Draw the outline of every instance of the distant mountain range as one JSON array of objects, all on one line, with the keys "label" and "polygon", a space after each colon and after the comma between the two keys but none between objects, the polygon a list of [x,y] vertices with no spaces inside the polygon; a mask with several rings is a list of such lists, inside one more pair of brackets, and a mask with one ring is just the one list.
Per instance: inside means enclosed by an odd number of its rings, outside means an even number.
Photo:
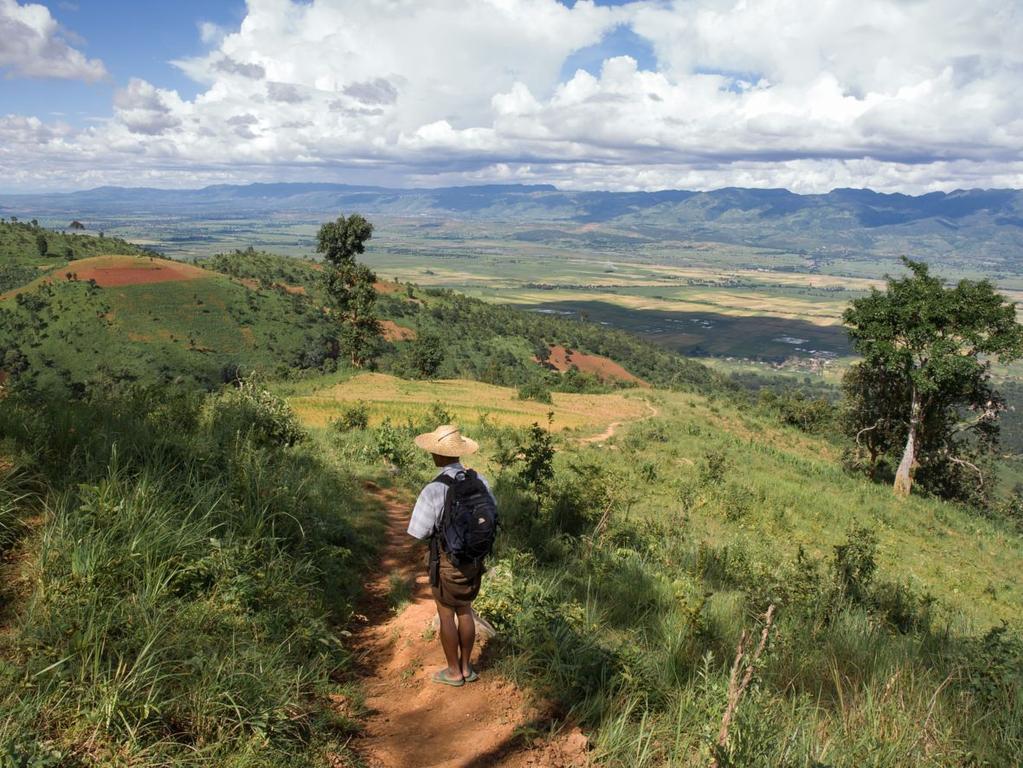
[{"label": "distant mountain range", "polygon": [[79,192],[0,196],[0,214],[46,218],[115,219],[171,216],[200,218],[280,215],[322,217],[353,211],[378,215],[475,220],[521,226],[542,221],[563,232],[589,223],[643,240],[703,240],[802,250],[812,254],[889,255],[926,250],[941,258],[960,257],[977,269],[1012,270],[1023,263],[1023,190],[960,190],[919,195],[885,194],[863,189],[837,189],[825,194],[800,195],[783,189],[728,188],[705,192],[670,190],[651,192],[567,191],[548,185],[495,185],[416,189],[400,189],[320,183],[278,183],[273,184],[219,185],[192,190],[104,187]]}]

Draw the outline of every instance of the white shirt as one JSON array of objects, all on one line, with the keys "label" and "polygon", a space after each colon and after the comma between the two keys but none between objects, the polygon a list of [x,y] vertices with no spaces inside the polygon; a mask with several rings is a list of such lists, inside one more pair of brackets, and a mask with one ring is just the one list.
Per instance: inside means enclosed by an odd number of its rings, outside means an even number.
[{"label": "white shirt", "polygon": [[[425,486],[418,497],[412,513],[407,533],[417,539],[424,539],[431,536],[443,511],[446,494],[448,487],[439,481],[432,481]],[[466,470],[459,461],[444,467],[440,473],[453,477],[459,472]],[[489,485],[483,475],[478,475],[491,494]]]}]

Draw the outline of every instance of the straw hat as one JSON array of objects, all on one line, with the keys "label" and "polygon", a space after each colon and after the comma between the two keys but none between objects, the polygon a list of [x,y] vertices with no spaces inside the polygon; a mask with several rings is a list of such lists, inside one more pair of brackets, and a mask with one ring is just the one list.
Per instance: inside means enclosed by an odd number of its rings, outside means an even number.
[{"label": "straw hat", "polygon": [[454,425],[443,425],[431,432],[419,435],[413,440],[417,446],[433,454],[449,457],[458,457],[475,453],[478,449],[478,443],[468,438],[463,437],[458,427]]}]

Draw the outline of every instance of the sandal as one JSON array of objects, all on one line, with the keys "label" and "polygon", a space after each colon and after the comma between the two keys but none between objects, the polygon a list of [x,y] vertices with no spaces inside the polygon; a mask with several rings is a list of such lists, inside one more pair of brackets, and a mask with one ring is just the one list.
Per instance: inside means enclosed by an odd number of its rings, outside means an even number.
[{"label": "sandal", "polygon": [[436,683],[456,687],[460,687],[464,685],[465,681],[463,677],[459,677],[456,679],[452,678],[447,675],[447,669],[445,668],[437,671],[433,676],[433,681]]},{"label": "sandal", "polygon": [[464,676],[464,683],[471,683],[476,681],[479,679],[479,675],[477,671],[473,665],[470,665],[470,670],[469,674]]}]

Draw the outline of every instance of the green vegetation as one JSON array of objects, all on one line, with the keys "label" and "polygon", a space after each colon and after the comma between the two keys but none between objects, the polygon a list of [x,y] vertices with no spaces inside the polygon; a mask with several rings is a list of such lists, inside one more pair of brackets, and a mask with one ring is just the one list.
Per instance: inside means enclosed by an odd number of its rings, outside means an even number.
[{"label": "green vegetation", "polygon": [[24,387],[56,393],[83,392],[89,387],[118,382],[154,383],[185,380],[207,388],[235,377],[238,371],[258,371],[285,376],[291,369],[320,368],[329,353],[321,310],[307,298],[276,289],[248,288],[214,272],[199,279],[103,288],[85,281],[64,279],[45,284],[0,303],[0,350],[17,363],[4,363],[9,372],[19,374]]},{"label": "green vegetation", "polygon": [[328,753],[345,754],[344,742],[356,724],[330,712],[325,696],[341,690],[335,680],[350,660],[332,625],[348,620],[378,533],[370,519],[372,504],[360,498],[353,479],[373,471],[360,465],[335,466],[304,439],[283,403],[252,385],[204,397],[176,388],[146,389],[74,402],[35,402],[9,397],[0,411],[0,438],[5,465],[0,477],[0,507],[9,523],[13,498],[21,527],[3,543],[21,552],[5,565],[0,642],[0,765],[322,765]]},{"label": "green vegetation", "polygon": [[[611,766],[877,766],[1011,766],[1023,759],[1023,545],[1020,494],[989,510],[916,494],[902,499],[842,464],[854,442],[839,434],[844,421],[883,407],[891,423],[902,418],[896,391],[870,378],[841,412],[820,386],[798,392],[758,378],[756,399],[726,376],[616,329],[492,304],[437,287],[379,284],[373,302],[362,301],[371,276],[354,262],[355,239],[335,227],[324,248],[337,248],[341,311],[358,299],[361,317],[380,316],[393,333],[347,350],[379,370],[356,372],[335,347],[323,268],[251,250],[219,255],[179,280],[106,286],[61,275],[0,302],[0,348],[5,376],[0,435],[0,765],[317,765],[354,760],[346,745],[359,724],[329,707],[329,695],[358,702],[343,631],[380,536],[380,516],[359,488],[387,477],[412,490],[436,471],[411,436],[455,418],[485,447],[480,460],[499,496],[504,527],[478,607],[501,631],[485,660],[585,727],[599,764]],[[722,746],[716,737],[728,702],[730,672],[743,629],[759,636],[771,605],[776,618]],[[653,388],[603,381],[578,370],[559,373],[545,366],[552,344],[609,358]],[[408,599],[409,583],[393,577],[386,595],[395,611]],[[31,237],[27,264],[52,270]]]},{"label": "green vegetation", "polygon": [[[501,670],[557,701],[589,730],[599,764],[615,766],[706,765],[712,756],[730,766],[881,766],[1012,765],[1023,756],[1023,640],[1000,620],[1017,620],[1023,594],[1016,576],[1023,553],[1020,539],[995,525],[979,524],[966,509],[915,499],[900,505],[883,489],[843,474],[832,460],[818,458],[822,448],[728,407],[677,398],[660,404],[662,416],[635,426],[617,440],[614,454],[562,444],[551,462],[542,430],[502,436],[508,450],[495,456],[504,533],[477,607],[501,632],[490,652]],[[760,635],[763,612],[773,603],[778,617],[750,690],[740,704],[724,751],[715,745],[727,698],[729,673],[743,628]]]},{"label": "green vegetation", "polygon": [[354,367],[363,367],[370,359],[372,347],[380,334],[380,327],[374,308],[376,301],[375,274],[355,257],[364,253],[366,243],[372,236],[373,226],[359,214],[353,214],[348,217],[341,216],[321,227],[317,237],[317,252],[323,254],[325,262],[325,291],[329,300],[330,320],[335,329],[335,336],[340,346],[349,356]]},{"label": "green vegetation", "polygon": [[[984,473],[974,462],[993,451],[998,432],[997,416],[1007,407],[993,389],[990,373],[991,355],[1008,362],[1023,354],[1023,328],[1017,323],[1015,306],[996,292],[989,281],[963,281],[948,289],[941,279],[930,275],[926,264],[905,260],[911,275],[900,279],[890,278],[886,292],[873,290],[869,296],[854,301],[844,316],[857,350],[864,358],[847,377],[845,388],[852,402],[850,428],[856,438],[867,433],[872,474],[880,454],[889,454],[903,446],[893,485],[897,494],[908,496],[918,471],[930,489],[946,497],[961,496],[968,484],[978,493],[984,493]],[[964,472],[972,470],[976,475],[966,480]]]},{"label": "green vegetation", "polygon": [[40,276],[44,271],[63,266],[74,260],[93,256],[111,254],[128,254],[141,255],[148,252],[120,238],[82,235],[76,233],[68,234],[42,228],[34,221],[28,222],[0,219],[0,294],[21,286]]}]

